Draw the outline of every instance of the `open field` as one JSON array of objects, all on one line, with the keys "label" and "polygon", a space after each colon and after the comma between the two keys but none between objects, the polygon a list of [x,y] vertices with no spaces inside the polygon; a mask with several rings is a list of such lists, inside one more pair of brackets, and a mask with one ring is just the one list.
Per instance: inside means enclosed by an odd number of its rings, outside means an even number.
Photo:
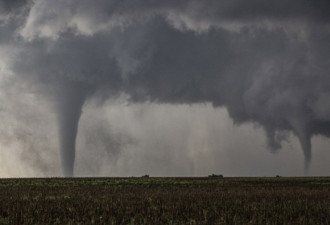
[{"label": "open field", "polygon": [[57,178],[15,179],[0,179],[0,224],[131,224],[284,224],[330,224],[330,178],[321,177],[317,178],[224,178],[217,177],[193,178],[145,178]]}]

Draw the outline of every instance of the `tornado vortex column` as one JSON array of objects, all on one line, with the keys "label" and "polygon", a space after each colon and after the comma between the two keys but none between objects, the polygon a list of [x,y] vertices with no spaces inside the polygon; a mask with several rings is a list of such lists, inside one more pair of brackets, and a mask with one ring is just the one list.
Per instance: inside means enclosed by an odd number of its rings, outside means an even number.
[{"label": "tornado vortex column", "polygon": [[81,114],[84,101],[84,95],[78,90],[72,89],[68,89],[70,90],[65,90],[65,94],[60,97],[58,103],[58,126],[60,146],[60,150],[62,171],[63,176],[68,177],[73,177],[74,173],[75,149],[76,139],[78,129],[78,125]]}]

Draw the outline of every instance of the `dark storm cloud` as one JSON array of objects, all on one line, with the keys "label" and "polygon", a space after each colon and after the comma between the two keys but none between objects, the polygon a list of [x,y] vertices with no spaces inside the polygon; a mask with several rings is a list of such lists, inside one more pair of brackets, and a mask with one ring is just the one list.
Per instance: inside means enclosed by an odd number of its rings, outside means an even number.
[{"label": "dark storm cloud", "polygon": [[[235,123],[251,122],[262,126],[267,134],[269,146],[273,149],[280,148],[286,132],[291,131],[299,138],[308,166],[311,156],[311,136],[318,134],[330,136],[330,105],[327,100],[330,96],[330,77],[328,73],[330,65],[330,47],[328,43],[330,36],[329,14],[330,4],[325,2],[305,1],[293,1],[285,2],[256,0],[252,1],[112,1],[99,0],[95,1],[79,0],[63,1],[39,0],[16,8],[21,15],[10,18],[2,25],[1,30],[7,29],[12,38],[7,37],[1,42],[9,56],[5,63],[19,79],[34,84],[41,93],[46,93],[53,102],[58,113],[63,167],[64,174],[71,176],[73,171],[75,140],[79,120],[84,102],[89,97],[112,96],[124,92],[130,95],[130,101],[151,101],[173,103],[211,102],[215,107],[224,106]],[[11,14],[15,11],[15,5],[3,4],[2,10]]]},{"label": "dark storm cloud", "polygon": [[17,10],[17,8],[21,7],[27,4],[28,1],[26,0],[12,0],[8,1],[4,0],[0,2],[0,8],[3,13],[10,13],[12,11]]}]

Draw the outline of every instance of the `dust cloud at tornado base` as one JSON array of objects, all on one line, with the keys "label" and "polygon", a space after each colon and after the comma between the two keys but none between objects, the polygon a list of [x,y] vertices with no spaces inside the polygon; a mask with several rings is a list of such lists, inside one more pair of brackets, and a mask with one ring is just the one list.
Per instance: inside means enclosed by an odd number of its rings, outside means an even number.
[{"label": "dust cloud at tornado base", "polygon": [[[63,1],[38,0],[34,1],[14,1],[0,4],[1,96],[3,104],[1,110],[3,116],[2,137],[5,146],[14,146],[22,152],[22,160],[42,161],[39,171],[56,171],[51,154],[59,154],[53,149],[60,149],[62,173],[66,176],[73,176],[74,169],[79,174],[79,160],[74,164],[78,152],[91,157],[82,157],[88,165],[88,158],[111,158],[117,164],[125,149],[137,148],[145,144],[146,153],[137,154],[134,158],[164,155],[156,166],[181,156],[195,159],[190,173],[195,174],[204,169],[196,169],[203,158],[199,151],[211,152],[216,155],[230,143],[242,147],[232,147],[226,158],[232,156],[237,160],[243,159],[245,154],[254,155],[255,164],[266,163],[271,159],[259,160],[261,154],[252,154],[258,147],[250,147],[251,141],[241,141],[230,142],[231,138],[223,139],[221,146],[217,144],[211,145],[214,134],[221,141],[222,121],[232,120],[235,125],[257,127],[251,140],[262,140],[266,133],[267,140],[262,149],[269,148],[274,151],[283,148],[296,137],[304,154],[304,160],[299,160],[297,155],[291,162],[303,161],[307,172],[311,161],[312,140],[317,139],[315,146],[326,141],[323,137],[330,137],[329,99],[330,93],[329,62],[330,46],[328,42],[330,35],[329,27],[328,4],[305,1],[292,1],[288,3],[270,2],[266,5],[257,0],[247,3],[243,1],[211,1],[207,4],[197,1],[164,2],[138,1],[107,1],[99,0],[94,2],[73,0]],[[111,122],[108,128],[103,126],[90,135],[83,127],[92,122],[86,116],[89,102],[99,102],[100,107],[94,108],[110,107],[108,99],[118,99],[125,95],[131,118],[136,107],[153,108],[142,112],[151,117],[146,120],[139,132],[129,135],[135,127],[126,128],[120,135],[112,132],[117,123]],[[222,117],[213,116],[207,119],[207,132],[200,132],[200,121],[189,129],[175,133],[175,125],[189,128],[184,118],[195,117],[202,118],[205,112],[218,112]],[[148,142],[145,137],[154,135],[156,131],[161,133],[164,128],[172,129],[173,137],[169,140],[167,133]],[[100,157],[101,153],[93,149],[92,142],[96,147],[99,138],[109,157]],[[162,121],[168,121],[148,131],[158,114]],[[180,114],[181,110],[186,110],[185,115],[173,124],[170,115]],[[183,146],[170,148],[179,136]],[[34,107],[44,112],[40,118],[33,114]],[[90,150],[82,152],[74,148],[83,149],[84,141]],[[55,138],[59,140],[57,147],[45,144],[54,142]],[[190,137],[202,142],[191,144]],[[159,109],[172,111],[163,114]],[[139,126],[139,120],[130,123]],[[94,173],[100,173],[101,169],[96,169]],[[217,124],[219,128],[213,128],[213,124]],[[254,169],[254,163],[248,163]],[[123,127],[127,120],[122,120]],[[59,131],[54,133],[55,126]],[[289,151],[285,151],[289,159]]]}]

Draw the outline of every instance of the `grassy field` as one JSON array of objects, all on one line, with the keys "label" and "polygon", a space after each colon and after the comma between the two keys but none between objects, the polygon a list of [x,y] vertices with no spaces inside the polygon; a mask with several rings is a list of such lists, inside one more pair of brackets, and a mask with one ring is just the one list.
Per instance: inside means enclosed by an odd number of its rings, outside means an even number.
[{"label": "grassy field", "polygon": [[101,224],[330,224],[330,178],[229,178],[214,177],[196,178],[145,178],[72,178],[0,179],[0,224]]}]

